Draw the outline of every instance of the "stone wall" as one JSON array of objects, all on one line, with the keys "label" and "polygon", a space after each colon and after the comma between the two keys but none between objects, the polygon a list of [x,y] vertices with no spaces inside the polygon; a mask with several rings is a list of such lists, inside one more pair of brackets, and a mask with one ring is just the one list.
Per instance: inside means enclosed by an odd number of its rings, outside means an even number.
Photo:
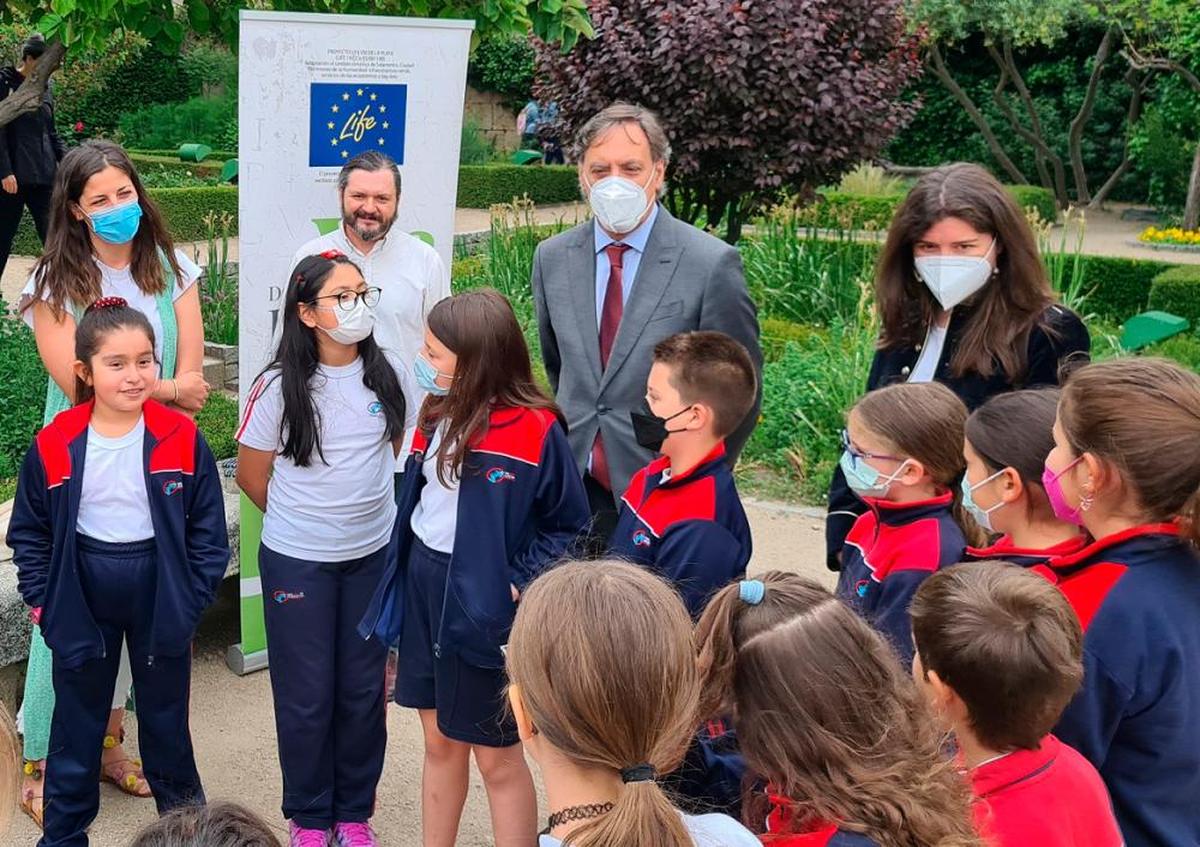
[{"label": "stone wall", "polygon": [[501,96],[492,92],[482,92],[467,86],[464,119],[470,119],[478,126],[483,134],[501,151],[512,151],[518,149],[520,140],[516,127],[516,115],[506,104]]}]

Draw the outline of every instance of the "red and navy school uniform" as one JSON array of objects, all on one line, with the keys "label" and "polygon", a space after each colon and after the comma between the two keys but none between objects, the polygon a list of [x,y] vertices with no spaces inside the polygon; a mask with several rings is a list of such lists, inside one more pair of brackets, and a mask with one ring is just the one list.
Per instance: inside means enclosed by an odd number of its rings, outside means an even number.
[{"label": "red and navy school uniform", "polygon": [[1074,537],[1047,548],[1039,549],[1022,548],[1015,546],[1010,536],[1003,536],[990,545],[983,547],[967,547],[965,554],[965,561],[1001,561],[1019,565],[1026,568],[1045,564],[1055,558],[1073,554],[1083,549],[1088,543],[1088,537],[1082,533]]},{"label": "red and navy school uniform", "polygon": [[904,504],[864,497],[869,509],[857,519],[847,536],[836,593],[888,638],[906,664],[912,662],[913,648],[908,608],[919,585],[934,571],[962,561],[967,540],[952,514],[953,494],[948,492],[927,500]]},{"label": "red and navy school uniform", "polygon": [[144,770],[161,814],[176,806],[205,802],[194,758],[188,720],[192,638],[202,612],[212,601],[230,557],[220,481],[214,457],[192,420],[151,400],[143,406],[145,482],[154,537],[132,543],[112,543],[89,538],[76,532],[92,403],[64,410],[39,432],[22,465],[7,536],[18,571],[18,588],[26,604],[41,610],[41,632],[53,654],[53,678],[56,697],[45,782],[45,845],[87,845],[86,830],[97,813],[101,749],[110,713],[122,642],[128,645],[139,709],[139,745],[145,763]]},{"label": "red and navy school uniform", "polygon": [[771,809],[766,820],[765,832],[759,837],[766,847],[880,847],[878,842],[866,835],[839,828],[837,825],[822,823],[799,827],[803,831],[793,832],[797,827],[794,821],[793,805],[788,798],[770,794]]},{"label": "red and navy school uniform", "polygon": [[554,413],[545,409],[497,408],[491,412],[486,433],[468,449],[459,483],[457,525],[452,555],[427,549],[414,535],[410,522],[424,486],[438,481],[425,479],[423,464],[431,433],[417,431],[405,468],[391,555],[359,630],[365,638],[374,632],[385,643],[401,642],[396,701],[404,706],[437,711],[439,729],[449,738],[473,744],[508,746],[520,740],[504,702],[505,681],[503,652],[515,613],[510,584],[522,590],[537,576],[570,553],[591,518],[586,494],[562,427]]},{"label": "red and navy school uniform", "polygon": [[694,468],[672,476],[668,457],[661,457],[636,473],[623,497],[621,511],[610,544],[610,554],[656,571],[675,585],[694,619],[699,617],[711,595],[731,582],[744,576],[752,551],[749,525],[721,442]]},{"label": "red and navy school uniform", "polygon": [[998,759],[978,766],[969,772],[975,801],[973,809],[976,828],[992,847],[1121,847],[1123,842],[1104,783],[1094,767],[1076,751],[1053,736],[1047,735],[1036,750],[1016,750]]},{"label": "red and navy school uniform", "polygon": [[1064,713],[1054,733],[1097,767],[1109,791],[1124,839],[1129,847],[1200,844],[1200,553],[1180,536],[1177,523],[1140,525],[1097,540],[1073,555],[1061,557],[1036,570],[1057,583],[1077,613],[1084,630],[1084,682]]}]

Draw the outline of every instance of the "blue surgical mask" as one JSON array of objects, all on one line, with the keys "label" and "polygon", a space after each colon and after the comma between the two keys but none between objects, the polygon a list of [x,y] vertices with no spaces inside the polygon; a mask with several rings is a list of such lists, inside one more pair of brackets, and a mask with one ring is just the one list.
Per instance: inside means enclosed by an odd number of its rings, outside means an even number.
[{"label": "blue surgical mask", "polygon": [[418,354],[414,362],[414,374],[418,386],[430,394],[437,396],[445,396],[450,389],[437,384],[436,380],[440,375],[453,380],[453,375],[442,374],[422,356]]},{"label": "blue surgical mask", "polygon": [[973,498],[973,491],[1004,475],[1004,469],[993,474],[975,485],[971,485],[964,474],[961,486],[962,498],[962,504],[978,525],[989,533],[994,531],[991,523],[990,514],[1007,504],[1002,500],[989,509],[983,509],[976,504]]},{"label": "blue surgical mask", "polygon": [[858,496],[877,498],[885,496],[890,486],[902,473],[910,460],[905,459],[893,474],[886,476],[863,460],[855,458],[849,450],[845,450],[839,463],[849,486]]},{"label": "blue surgical mask", "polygon": [[142,214],[142,209],[137,199],[130,202],[88,215],[93,232],[103,241],[113,244],[125,244],[131,241],[138,231]]}]

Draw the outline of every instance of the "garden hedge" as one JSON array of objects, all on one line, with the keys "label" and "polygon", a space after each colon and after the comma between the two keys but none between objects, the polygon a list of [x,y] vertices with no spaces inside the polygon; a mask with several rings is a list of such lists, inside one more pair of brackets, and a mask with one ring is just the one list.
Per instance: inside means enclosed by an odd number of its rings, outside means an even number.
[{"label": "garden hedge", "polygon": [[224,161],[215,160],[211,158],[199,163],[182,161],[176,156],[156,155],[141,153],[130,153],[130,157],[139,173],[146,170],[164,170],[180,172],[189,172],[195,176],[203,178],[220,176]]},{"label": "garden hedge", "polygon": [[1193,327],[1200,326],[1200,265],[1180,265],[1168,269],[1157,275],[1152,281],[1148,301],[1149,308],[1166,312],[1189,319]]},{"label": "garden hedge", "polygon": [[501,165],[464,165],[459,168],[457,206],[461,208],[488,208],[494,204],[506,203],[527,194],[534,203],[543,204],[572,202],[581,198],[576,167],[562,165],[540,166]]},{"label": "garden hedge", "polygon": [[1160,274],[1174,266],[1160,261],[1109,257],[1087,256],[1084,261],[1085,289],[1091,292],[1087,304],[1088,308],[1102,318],[1118,323],[1146,309],[1153,280]]},{"label": "garden hedge", "polygon": [[[820,190],[818,194],[816,225],[823,228],[840,229],[865,229],[882,230],[886,229],[896,209],[907,194],[872,196],[849,194],[831,190]],[[1057,207],[1052,192],[1038,186],[1020,185],[1005,186],[1024,210],[1035,210],[1044,221],[1055,221],[1057,217]]]},{"label": "garden hedge", "polygon": [[[202,240],[208,235],[203,218],[210,212],[229,212],[236,217],[238,209],[238,189],[232,186],[212,186],[208,187],[147,189],[163,215],[172,238],[181,242]],[[12,255],[40,256],[41,248],[32,221],[26,212],[22,219],[13,243]]]},{"label": "garden hedge", "polygon": [[[144,156],[161,157],[168,157],[179,163],[178,148],[132,149],[126,151],[133,157]],[[236,159],[238,155],[237,151],[213,150],[205,160],[203,164],[218,163],[218,169],[220,164],[230,159]]]}]

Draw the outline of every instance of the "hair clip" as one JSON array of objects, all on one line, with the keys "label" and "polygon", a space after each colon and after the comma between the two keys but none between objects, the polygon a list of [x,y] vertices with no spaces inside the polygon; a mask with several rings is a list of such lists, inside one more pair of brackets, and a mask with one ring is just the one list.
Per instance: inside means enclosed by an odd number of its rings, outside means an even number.
[{"label": "hair clip", "polygon": [[94,310],[98,310],[128,307],[128,301],[124,298],[112,296],[114,297],[103,297],[96,300],[85,310],[85,314]]},{"label": "hair clip", "polygon": [[739,598],[747,604],[756,606],[761,603],[765,595],[765,585],[761,580],[754,579],[740,581],[739,586]]},{"label": "hair clip", "polygon": [[329,260],[345,257],[345,253],[335,248],[333,248],[317,254],[322,258]]},{"label": "hair clip", "polygon": [[643,763],[631,767],[620,770],[620,775],[623,783],[646,782],[655,781],[657,776],[656,769],[648,763]]}]

